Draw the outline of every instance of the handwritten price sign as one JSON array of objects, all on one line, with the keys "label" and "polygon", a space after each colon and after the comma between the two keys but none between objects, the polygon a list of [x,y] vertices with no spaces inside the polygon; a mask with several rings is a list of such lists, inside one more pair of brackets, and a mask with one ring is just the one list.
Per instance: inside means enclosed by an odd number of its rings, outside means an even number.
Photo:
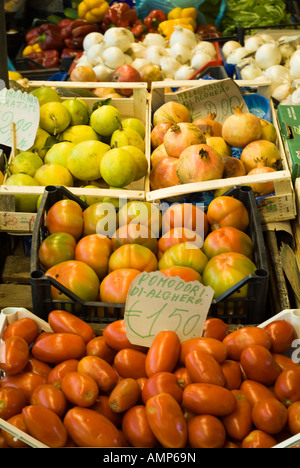
[{"label": "handwritten price sign", "polygon": [[149,273],[143,272],[135,278],[130,287],[127,298],[124,317],[127,336],[131,343],[149,347],[157,333],[162,330],[170,330],[176,332],[181,341],[202,335],[204,325],[214,293],[212,287],[206,287],[198,281],[186,282],[178,277],[174,277],[168,278],[158,271]]},{"label": "handwritten price sign", "polygon": [[31,94],[23,93],[20,90],[16,91],[4,88],[0,92],[0,143],[4,145],[12,147],[12,139],[11,126],[13,122],[15,124],[16,138],[16,145],[19,150],[24,151],[28,150],[33,145],[36,135],[39,123],[39,102],[37,98]]}]

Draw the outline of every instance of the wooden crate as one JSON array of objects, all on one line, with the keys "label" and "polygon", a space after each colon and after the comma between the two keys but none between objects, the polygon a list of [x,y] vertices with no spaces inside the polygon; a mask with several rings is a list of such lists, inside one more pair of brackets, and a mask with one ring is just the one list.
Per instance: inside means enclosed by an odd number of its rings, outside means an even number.
[{"label": "wooden crate", "polygon": [[[238,177],[185,184],[157,190],[149,190],[146,194],[146,200],[154,202],[158,202],[169,199],[178,201],[188,195],[196,193],[249,184],[255,182],[263,182],[274,181],[275,195],[260,197],[258,204],[258,209],[262,223],[289,220],[296,217],[295,195],[291,179],[291,174],[289,169],[283,144],[280,134],[277,121],[276,114],[272,101],[270,103],[273,123],[276,128],[278,137],[278,147],[280,152],[282,163],[282,170],[272,173]],[[149,121],[152,122],[152,115],[162,102],[177,100],[176,93],[169,93],[165,92],[166,82],[156,82],[152,84],[150,111],[149,109]],[[257,88],[256,92],[264,97],[270,99],[270,79],[263,82],[254,84],[253,82],[244,80],[235,80],[238,86],[248,88]],[[206,80],[190,81],[177,82],[178,87],[196,87],[203,86],[208,84]],[[189,108],[189,101],[186,99],[185,103]]]},{"label": "wooden crate", "polygon": [[[14,197],[15,194],[23,194],[42,195],[44,192],[44,187],[40,186],[9,186],[4,184],[8,175],[5,175],[4,182],[0,187],[0,230],[11,233],[31,233],[35,222],[36,213],[15,212]],[[149,111],[149,96],[146,83],[114,83],[114,88],[118,89],[125,88],[133,88],[133,95],[129,98],[112,98],[112,104],[121,112],[122,118],[135,117],[139,119],[144,123],[146,131],[145,142],[145,154],[149,162],[149,170],[150,168],[150,125],[148,121]],[[107,189],[107,184],[100,182],[99,189],[78,187],[70,187],[69,189],[77,196],[90,196],[119,198],[131,200],[144,200],[146,195],[146,191],[149,191],[149,172],[145,177],[128,185],[125,190],[111,189]],[[47,81],[31,81],[28,88],[37,88],[43,86],[58,88],[76,89],[74,88],[90,89],[99,87],[99,82],[95,83],[61,82]],[[90,108],[102,98],[94,97],[81,98],[87,103]],[[16,148],[13,145],[9,161],[9,163],[17,153]],[[112,82],[101,83],[101,87],[112,87]],[[66,96],[62,99],[69,99]],[[87,181],[87,185],[91,183]]]}]

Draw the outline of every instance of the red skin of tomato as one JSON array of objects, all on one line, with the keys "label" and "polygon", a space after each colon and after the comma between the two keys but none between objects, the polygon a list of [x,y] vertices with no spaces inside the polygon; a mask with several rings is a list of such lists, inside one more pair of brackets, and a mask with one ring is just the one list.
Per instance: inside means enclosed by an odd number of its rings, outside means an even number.
[{"label": "red skin of tomato", "polygon": [[25,396],[26,404],[29,404],[31,395],[34,389],[39,385],[47,383],[47,379],[42,376],[31,372],[22,372],[22,373],[15,375],[8,376],[4,376],[1,380],[1,388],[9,387],[18,388],[22,390]]},{"label": "red skin of tomato", "polygon": [[225,360],[221,365],[221,367],[223,374],[225,378],[225,384],[224,386],[230,390],[234,390],[239,389],[243,379],[243,376],[242,371],[240,365],[237,361],[229,360]]},{"label": "red skin of tomato", "polygon": [[125,378],[130,377],[136,379],[140,377],[145,377],[147,376],[145,368],[146,354],[140,351],[129,348],[124,348],[118,352],[115,356],[114,361],[114,366],[116,370],[120,376]]},{"label": "red skin of tomato", "polygon": [[97,234],[90,234],[90,235],[82,237],[77,243],[75,250],[75,259],[86,263],[95,271],[101,281],[106,276],[108,272],[108,266],[109,258],[112,252],[112,248],[111,241],[108,237],[102,237]]},{"label": "red skin of tomato", "polygon": [[109,396],[108,404],[112,411],[119,413],[126,411],[131,407],[137,404],[140,398],[141,392],[139,385],[135,379],[131,378],[122,378],[118,383],[111,392]]},{"label": "red skin of tomato", "polygon": [[205,351],[198,350],[194,350],[185,355],[185,365],[188,370],[190,375],[193,382],[203,382],[210,383],[216,385],[225,386],[225,378],[221,366],[217,361],[212,355]]},{"label": "red skin of tomato", "polygon": [[75,254],[76,241],[75,237],[68,233],[64,232],[50,234],[50,235],[43,240],[40,246],[38,251],[38,255],[39,261],[43,269],[48,269],[57,264],[64,261],[70,260],[74,260]]},{"label": "red skin of tomato", "polygon": [[173,372],[177,379],[178,384],[183,390],[188,384],[192,383],[192,380],[190,375],[189,372],[186,367],[180,367],[176,369]]},{"label": "red skin of tomato", "polygon": [[275,320],[264,327],[265,331],[268,333],[271,338],[272,345],[271,346],[271,352],[280,354],[288,351],[291,347],[293,341],[297,338],[297,334],[295,329],[293,325],[289,322],[285,320]]},{"label": "red skin of tomato", "polygon": [[0,448],[9,448],[9,446],[6,441],[2,431],[0,433]]},{"label": "red skin of tomato", "polygon": [[213,338],[222,341],[227,336],[228,332],[228,324],[227,324],[222,320],[216,317],[214,317],[205,320],[202,337],[206,337]]},{"label": "red skin of tomato", "polygon": [[206,383],[192,383],[185,388],[183,392],[183,404],[185,408],[197,414],[210,414],[214,416],[224,416],[235,410],[236,406],[236,400],[232,392],[225,388],[220,386]]},{"label": "red skin of tomato", "polygon": [[70,372],[64,376],[61,385],[61,389],[67,400],[75,406],[88,407],[94,404],[97,398],[99,393],[99,389],[97,384],[93,378],[85,374],[76,371],[74,372]]},{"label": "red skin of tomato", "polygon": [[48,315],[48,322],[54,332],[59,333],[72,333],[81,336],[85,343],[88,343],[95,335],[93,328],[89,324],[73,314],[66,311],[60,310],[52,310]]},{"label": "red skin of tomato", "polygon": [[175,227],[182,227],[190,229],[197,232],[203,238],[205,237],[208,231],[208,221],[206,213],[199,208],[194,205],[190,203],[178,203],[170,206],[165,212],[162,217],[162,229],[164,234],[169,231]]},{"label": "red skin of tomato", "polygon": [[28,362],[29,358],[29,349],[28,344],[22,337],[18,336],[10,336],[4,341],[0,345],[0,369],[7,375],[15,375],[19,373],[24,369]]},{"label": "red skin of tomato", "polygon": [[254,344],[258,344],[268,349],[272,348],[271,347],[271,339],[264,329],[257,327],[244,327],[236,330],[226,336],[223,342],[227,347],[228,359],[239,360],[242,352],[246,347]]},{"label": "red skin of tomato", "polygon": [[214,416],[210,415],[197,415],[188,422],[188,442],[190,447],[195,448],[222,448],[225,442],[226,438],[226,432],[223,424],[220,419]]},{"label": "red skin of tomato", "polygon": [[125,304],[129,288],[132,282],[141,272],[135,268],[122,268],[109,272],[102,281],[100,285],[100,298],[102,302],[112,303],[116,303]]},{"label": "red skin of tomato", "polygon": [[25,396],[22,390],[18,388],[10,387],[0,388],[0,418],[6,420],[17,414],[21,412],[22,408],[26,405],[26,401]]},{"label": "red skin of tomato", "polygon": [[65,427],[58,415],[51,410],[41,405],[29,405],[23,408],[22,413],[24,419],[25,425],[32,436],[51,448],[58,448],[63,447],[66,443],[68,435]]},{"label": "red skin of tomato", "polygon": [[209,205],[207,211],[207,218],[212,230],[218,229],[220,227],[232,226],[243,231],[247,230],[249,223],[249,217],[248,212],[246,208],[241,201],[233,197],[225,196],[220,196],[213,199]]},{"label": "red skin of tomato", "polygon": [[51,207],[48,211],[46,221],[46,225],[50,234],[54,233],[58,233],[65,232],[71,234],[77,240],[79,239],[82,233],[83,229],[83,216],[82,209],[78,203],[72,200],[65,199],[59,201],[53,205]]},{"label": "red skin of tomato", "polygon": [[[12,434],[2,429],[2,433],[4,437],[6,444],[11,448],[27,448],[30,446],[20,439],[18,439]],[[22,413],[20,413],[13,416],[7,420],[7,424],[8,423],[27,434],[29,434],[29,432],[25,424]]]},{"label": "red skin of tomato", "polygon": [[277,440],[270,435],[260,430],[253,430],[243,439],[241,447],[244,448],[271,448],[277,444]]},{"label": "red skin of tomato", "polygon": [[167,331],[163,330],[156,335],[147,353],[146,358],[145,367],[147,376],[149,377],[155,373],[164,371],[168,372],[172,372],[177,364],[180,352],[180,342],[178,336],[175,332],[171,331]]},{"label": "red skin of tomato", "polygon": [[142,351],[148,350],[142,346],[134,345],[128,340],[126,332],[125,323],[124,319],[120,319],[112,322],[104,328],[103,332],[103,336],[106,343],[112,348],[117,351],[118,351],[124,348],[129,348],[136,349]]},{"label": "red skin of tomato", "polygon": [[292,435],[298,434],[300,431],[300,402],[295,402],[288,407],[288,426],[289,430]]},{"label": "red skin of tomato", "polygon": [[252,259],[253,249],[253,243],[250,237],[244,232],[231,226],[227,226],[211,231],[206,238],[203,245],[203,250],[207,257],[211,258],[215,255],[225,252],[238,252],[243,254]]},{"label": "red skin of tomato", "polygon": [[142,392],[142,400],[145,405],[149,398],[160,393],[168,393],[172,395],[176,401],[180,404],[182,400],[183,391],[178,382],[178,379],[175,373],[165,372],[159,372],[149,377],[145,383]]},{"label": "red skin of tomato", "polygon": [[3,339],[5,340],[11,336],[18,336],[24,339],[29,345],[35,340],[39,333],[39,329],[37,324],[34,320],[29,317],[25,317],[7,325],[4,331]]},{"label": "red skin of tomato", "polygon": [[32,348],[32,353],[35,358],[50,364],[56,364],[69,359],[79,359],[85,354],[85,343],[81,336],[70,333],[62,333],[54,333],[35,343]]},{"label": "red skin of tomato", "polygon": [[185,364],[185,358],[186,354],[195,349],[197,349],[205,351],[212,355],[220,364],[227,358],[227,349],[226,345],[222,342],[214,338],[204,337],[198,337],[196,338],[192,338],[181,342],[181,348],[179,360],[180,364]]},{"label": "red skin of tomato", "polygon": [[281,372],[281,368],[274,360],[272,356],[271,352],[264,347],[260,345],[250,345],[242,351],[240,358],[240,362],[243,369],[248,379],[257,381],[267,386],[272,386]]},{"label": "red skin of tomato", "polygon": [[241,383],[240,390],[244,393],[245,393],[248,399],[252,405],[254,407],[255,403],[263,399],[275,398],[276,400],[276,396],[271,390],[271,389],[264,385],[256,381],[250,380],[246,380]]},{"label": "red skin of tomato", "polygon": [[69,359],[71,360],[66,360],[56,365],[51,371],[48,376],[48,383],[49,383],[55,386],[60,389],[62,380],[67,373],[70,372],[76,371],[78,366],[79,360],[77,359]]},{"label": "red skin of tomato", "polygon": [[98,396],[95,402],[90,408],[106,417],[107,418],[117,427],[121,427],[122,417],[122,413],[117,413],[111,410],[108,403],[109,397],[108,395],[98,395]]},{"label": "red skin of tomato", "polygon": [[32,357],[30,357],[26,366],[24,369],[25,372],[32,372],[40,375],[46,378],[47,379],[49,375],[53,368],[49,365]]},{"label": "red skin of tomato", "polygon": [[71,438],[78,447],[122,447],[122,439],[120,431],[117,428],[111,421],[101,414],[89,408],[73,407],[66,414],[63,422]]},{"label": "red skin of tomato", "polygon": [[161,393],[154,396],[149,399],[146,404],[146,411],[147,419],[153,433],[160,443],[165,448],[181,448],[185,447],[187,440],[187,424],[180,406],[176,401],[173,396],[167,393]]},{"label": "red skin of tomato", "polygon": [[243,440],[249,433],[252,429],[252,405],[248,399],[245,393],[239,390],[232,390],[232,393],[236,399],[236,409],[231,413],[223,417],[222,420],[228,436],[233,439],[239,441]]},{"label": "red skin of tomato", "polygon": [[30,402],[31,405],[41,405],[51,410],[57,414],[60,418],[64,415],[66,411],[67,405],[66,397],[60,389],[55,386],[51,384],[42,384],[35,388],[31,395]]},{"label": "red skin of tomato", "polygon": [[289,369],[292,368],[299,368],[299,363],[294,362],[291,358],[282,354],[272,353],[273,358],[278,364],[281,368],[283,370]]},{"label": "red skin of tomato", "polygon": [[146,413],[146,409],[144,405],[135,405],[126,411],[123,416],[122,421],[122,430],[125,436],[128,441],[133,447],[144,448],[153,448],[157,446],[158,442],[152,431],[148,422]]},{"label": "red skin of tomato", "polygon": [[252,410],[252,418],[253,422],[257,429],[261,430],[269,434],[273,435],[277,434],[283,430],[288,419],[288,415],[287,408],[278,400],[272,398],[259,401],[254,406]]},{"label": "red skin of tomato", "polygon": [[118,379],[118,375],[114,368],[104,360],[96,356],[85,356],[79,361],[77,371],[86,374],[95,380],[101,392],[111,392],[113,388],[117,385]]},{"label": "red skin of tomato", "polygon": [[117,352],[106,343],[104,338],[102,334],[91,339],[86,345],[86,354],[89,355],[94,355],[99,357],[105,360],[110,364],[112,364],[114,360],[115,356]]},{"label": "red skin of tomato", "polygon": [[300,367],[293,369],[288,369],[282,372],[277,379],[275,383],[274,389],[276,397],[287,407],[299,400],[300,400]]}]

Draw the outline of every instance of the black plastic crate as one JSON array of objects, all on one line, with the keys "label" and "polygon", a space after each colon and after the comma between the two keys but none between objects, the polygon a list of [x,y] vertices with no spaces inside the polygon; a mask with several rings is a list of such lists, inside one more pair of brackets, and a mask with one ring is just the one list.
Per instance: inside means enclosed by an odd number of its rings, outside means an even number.
[{"label": "black plastic crate", "polygon": [[[48,234],[45,225],[45,215],[52,205],[63,198],[67,198],[77,201],[84,210],[88,205],[63,186],[46,186],[37,214],[32,236],[31,257],[31,282],[33,310],[36,315],[46,320],[50,311],[55,309],[68,310],[88,322],[107,324],[123,317],[124,304],[111,304],[99,302],[85,302],[55,280],[45,275],[39,264],[38,254],[39,246]],[[249,275],[220,297],[212,302],[208,316],[221,318],[228,323],[257,324],[264,320],[269,276],[267,258],[262,230],[253,191],[250,187],[233,187],[225,193],[238,199],[244,204],[249,214],[249,228],[247,233],[251,237],[254,247],[254,262],[257,267],[255,274]],[[230,299],[230,295],[246,284],[248,285],[247,298]],[[70,299],[60,301],[51,299],[51,286],[55,287],[63,294],[67,295]],[[97,314],[101,308],[101,315]]]}]

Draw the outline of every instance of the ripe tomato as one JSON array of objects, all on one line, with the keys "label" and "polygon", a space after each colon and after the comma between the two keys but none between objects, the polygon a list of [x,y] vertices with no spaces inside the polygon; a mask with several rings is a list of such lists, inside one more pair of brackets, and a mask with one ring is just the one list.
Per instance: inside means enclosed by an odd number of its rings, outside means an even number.
[{"label": "ripe tomato", "polygon": [[241,383],[240,389],[247,397],[251,404],[254,406],[256,402],[257,402],[263,399],[276,398],[275,394],[271,391],[271,389],[260,383],[256,381],[250,380],[246,380]]},{"label": "ripe tomato", "polygon": [[83,211],[83,237],[89,235],[94,234],[98,234],[110,237],[115,231],[117,227],[117,215],[115,207],[110,203],[98,202],[91,205]]},{"label": "ripe tomato", "polygon": [[59,333],[71,333],[79,335],[83,339],[85,343],[88,343],[95,335],[94,331],[90,324],[81,319],[73,314],[66,311],[60,310],[52,310],[48,315],[48,322],[54,332]]},{"label": "ripe tomato", "polygon": [[223,374],[225,378],[225,384],[224,386],[230,390],[234,390],[239,389],[243,379],[242,371],[239,362],[231,360],[226,360],[222,362],[221,367]]},{"label": "ripe tomato", "polygon": [[112,252],[112,248],[111,241],[108,237],[95,234],[90,234],[80,239],[77,243],[75,250],[75,260],[77,260],[87,264],[95,271],[100,281],[107,275],[108,271],[108,266],[109,258]]},{"label": "ripe tomato", "polygon": [[20,373],[24,369],[28,362],[29,358],[29,350],[28,343],[24,339],[19,336],[10,336],[4,341],[0,345],[0,369],[8,375],[12,375]]},{"label": "ripe tomato", "polygon": [[126,411],[123,416],[122,421],[122,430],[125,436],[128,441],[133,447],[144,448],[152,448],[156,447],[158,443],[152,431],[148,422],[146,413],[146,409],[144,405],[135,405]]},{"label": "ripe tomato", "polygon": [[135,379],[131,378],[122,378],[119,382],[112,390],[109,396],[108,404],[112,411],[119,413],[126,411],[131,407],[137,404],[140,397],[141,391],[139,385]]},{"label": "ripe tomato", "polygon": [[114,251],[109,258],[108,267],[109,272],[120,269],[135,269],[141,271],[151,272],[157,270],[157,259],[154,253],[148,248],[142,245],[136,244],[124,244]]},{"label": "ripe tomato", "polygon": [[118,351],[124,348],[129,348],[136,349],[141,351],[145,351],[148,349],[141,346],[133,345],[128,339],[126,333],[125,323],[124,319],[120,319],[110,323],[104,328],[103,332],[103,336],[106,343],[112,348],[117,351]]},{"label": "ripe tomato", "polygon": [[39,248],[38,253],[39,260],[42,268],[47,270],[53,266],[64,261],[73,260],[75,259],[75,253],[76,241],[75,237],[68,233],[64,232],[57,232],[50,235],[43,240]]},{"label": "ripe tomato", "polygon": [[270,435],[260,430],[257,429],[252,431],[243,439],[242,444],[242,448],[271,448],[277,444],[277,442],[275,438],[274,438]]},{"label": "ripe tomato", "polygon": [[111,421],[101,414],[89,408],[77,407],[73,407],[65,414],[64,423],[69,435],[78,447],[121,447],[122,444],[120,432],[117,428]]},{"label": "ripe tomato", "polygon": [[17,414],[21,412],[22,408],[26,405],[26,401],[25,396],[22,390],[18,388],[10,387],[0,388],[0,418],[6,420]]},{"label": "ripe tomato", "polygon": [[225,386],[225,378],[221,366],[217,361],[212,355],[205,351],[199,350],[193,350],[185,355],[185,365],[190,375],[193,382],[203,382],[212,384],[216,385]]},{"label": "ripe tomato", "polygon": [[[12,448],[27,448],[30,446],[20,439],[15,437],[16,436],[2,429],[2,433],[3,435],[7,445]],[[29,431],[28,431],[24,421],[22,413],[20,413],[13,416],[7,420],[7,424],[8,423],[27,434],[29,434]]]},{"label": "ripe tomato", "polygon": [[153,433],[163,447],[168,448],[181,448],[185,447],[187,440],[187,424],[180,406],[176,401],[173,396],[167,393],[161,393],[154,396],[149,399],[146,404],[146,413],[148,422]]},{"label": "ripe tomato", "polygon": [[100,285],[100,298],[102,302],[110,303],[114,303],[125,304],[129,288],[133,280],[141,273],[139,270],[131,268],[125,268],[112,271],[104,278]]},{"label": "ripe tomato", "polygon": [[7,443],[3,434],[4,431],[2,430],[0,433],[0,448],[9,448],[9,445]]},{"label": "ripe tomato", "polygon": [[117,351],[112,348],[106,343],[104,338],[102,334],[91,339],[86,345],[86,354],[89,355],[94,355],[99,357],[105,360],[110,364],[112,364]]},{"label": "ripe tomato", "polygon": [[281,368],[274,360],[270,351],[263,346],[255,344],[249,346],[242,351],[240,358],[240,362],[243,369],[246,374],[248,379],[257,381],[267,386],[272,386],[281,372]]},{"label": "ripe tomato", "polygon": [[177,379],[177,382],[180,388],[184,389],[188,384],[192,383],[192,380],[189,372],[186,367],[180,367],[176,369],[173,372]]},{"label": "ripe tomato", "polygon": [[85,343],[81,337],[72,333],[54,333],[34,343],[32,349],[32,353],[35,358],[47,363],[56,364],[69,359],[79,359],[85,354]]},{"label": "ripe tomato", "polygon": [[193,281],[200,281],[201,283],[201,276],[197,271],[192,268],[183,266],[172,266],[170,267],[164,268],[160,270],[160,273],[167,277],[171,277],[178,276],[186,282]]},{"label": "ripe tomato", "polygon": [[268,349],[272,348],[271,347],[271,340],[269,336],[266,331],[258,327],[249,327],[245,327],[238,329],[227,335],[223,341],[224,345],[227,346],[228,354],[228,359],[239,360],[242,352],[246,347],[254,344],[258,344]]},{"label": "ripe tomato", "polygon": [[157,238],[148,227],[140,224],[133,224],[124,225],[118,228],[112,236],[111,241],[113,251],[125,244],[139,244],[150,249],[157,256],[158,246],[158,242]]},{"label": "ripe tomato", "polygon": [[42,384],[35,388],[32,393],[30,399],[30,405],[41,405],[51,410],[55,413],[61,418],[65,413],[67,406],[67,402],[65,396],[61,390],[57,387],[51,384]]},{"label": "ripe tomato", "polygon": [[284,371],[280,374],[275,383],[274,389],[276,397],[286,406],[289,406],[296,401],[300,400],[300,367],[295,369],[291,368]]},{"label": "ripe tomato", "polygon": [[77,368],[79,361],[78,359],[70,359],[59,363],[52,369],[48,376],[48,383],[53,385],[60,389],[61,387],[61,383],[63,378],[68,372],[72,372],[77,370]]},{"label": "ripe tomato", "polygon": [[67,400],[76,406],[88,407],[94,404],[98,396],[99,392],[98,386],[96,382],[93,378],[88,375],[84,374],[80,372],[74,371],[66,374],[62,380],[61,389]]},{"label": "ripe tomato", "polygon": [[164,213],[162,217],[162,234],[166,233],[172,229],[176,227],[181,227],[189,229],[199,234],[203,240],[206,236],[208,231],[208,221],[206,213],[199,207],[190,203],[177,203],[171,205]]},{"label": "ripe tomato", "polygon": [[[74,260],[70,260],[57,264],[46,271],[45,275],[53,278],[84,301],[96,301],[98,297],[99,286],[100,284],[99,279],[94,270],[86,264],[82,262]],[[61,293],[58,289],[51,285],[51,295],[53,299],[58,299],[62,300],[69,299],[66,295]]]},{"label": "ripe tomato", "polygon": [[160,393],[168,393],[172,395],[176,401],[180,404],[182,400],[183,391],[178,382],[178,378],[175,373],[167,372],[157,372],[149,377],[145,382],[142,392],[142,400],[145,405],[149,398]]},{"label": "ripe tomato", "polygon": [[140,377],[145,377],[147,376],[145,368],[146,354],[140,351],[133,349],[129,348],[125,348],[117,352],[115,356],[114,361],[114,366],[117,372],[120,376],[125,378],[130,377],[136,379]]},{"label": "ripe tomato", "polygon": [[214,416],[210,415],[197,415],[191,419],[188,423],[188,442],[190,447],[195,448],[222,448],[225,442],[226,438],[226,432],[223,424],[220,419]]},{"label": "ripe tomato", "polygon": [[175,244],[185,242],[190,242],[194,244],[200,249],[203,245],[203,237],[198,234],[194,231],[185,227],[177,226],[165,233],[159,238],[158,243],[158,248],[160,256],[169,248]]},{"label": "ripe tomato", "polygon": [[[229,252],[225,253],[222,253],[211,258],[207,263],[204,269],[202,277],[204,286],[211,286],[214,291],[214,298],[217,298],[235,286],[240,281],[247,277],[247,276],[255,273],[256,267],[250,258],[242,254],[235,252]],[[246,284],[228,296],[232,298],[246,297],[248,289]]]},{"label": "ripe tomato", "polygon": [[227,435],[231,438],[235,440],[240,441],[244,439],[248,435],[252,428],[252,405],[248,399],[246,394],[239,390],[232,390],[232,393],[236,399],[236,409],[231,413],[223,417],[222,421],[225,427]]},{"label": "ripe tomato", "polygon": [[208,338],[207,337],[216,339],[221,341],[227,336],[229,325],[219,318],[215,317],[211,318],[209,318],[205,320],[202,336],[206,338]]},{"label": "ripe tomato", "polygon": [[300,431],[300,403],[299,401],[292,404],[288,407],[288,426],[289,430],[292,435],[298,434]]},{"label": "ripe tomato", "polygon": [[130,201],[121,207],[118,213],[119,226],[127,225],[132,224],[139,224],[148,227],[157,239],[158,238],[161,227],[162,220],[161,211],[155,204],[149,202],[139,201]]},{"label": "ripe tomato", "polygon": [[180,352],[180,341],[177,334],[173,331],[163,330],[156,335],[148,351],[146,356],[145,367],[147,376],[149,377],[157,372],[161,372],[164,371],[168,372],[172,372],[177,364]]},{"label": "ripe tomato", "polygon": [[107,395],[98,395],[98,396],[95,402],[90,408],[106,417],[107,418],[117,427],[121,427],[122,417],[123,415],[120,413],[116,413],[110,409],[108,399],[109,401],[109,396]]},{"label": "ripe tomato", "polygon": [[207,383],[192,383],[185,388],[183,392],[183,404],[185,408],[198,414],[210,414],[216,416],[224,416],[235,410],[236,406],[236,400],[232,392],[224,387]]},{"label": "ripe tomato", "polygon": [[99,388],[103,392],[109,392],[116,386],[118,379],[117,373],[110,364],[103,359],[97,356],[85,356],[79,361],[77,369],[79,373],[80,372],[89,376],[95,380]]},{"label": "ripe tomato", "polygon": [[249,217],[247,209],[241,201],[233,197],[229,196],[222,195],[213,199],[208,206],[207,213],[207,218],[212,231],[213,230],[223,227],[231,226],[242,231],[246,231],[248,227],[249,223]]},{"label": "ripe tomato", "polygon": [[237,252],[243,254],[248,257],[252,259],[253,249],[253,244],[252,240],[249,235],[242,231],[231,226],[226,227],[218,228],[209,233],[204,241],[203,250],[209,259],[218,254],[228,252]]},{"label": "ripe tomato", "polygon": [[65,427],[58,415],[51,410],[41,405],[30,405],[23,408],[22,413],[24,421],[30,435],[51,448],[58,448],[63,447],[66,443],[68,435]]},{"label": "ripe tomato", "polygon": [[1,380],[1,388],[11,387],[21,389],[25,395],[26,403],[29,404],[31,395],[34,389],[39,385],[47,383],[47,379],[42,376],[31,372],[22,372],[22,373],[15,375],[8,376],[4,376]]},{"label": "ripe tomato", "polygon": [[159,270],[171,267],[172,266],[183,266],[192,268],[197,271],[201,276],[207,263],[208,259],[201,249],[195,245],[187,242],[183,242],[181,243],[175,244],[165,251],[162,255],[158,263]]},{"label": "ripe tomato", "polygon": [[285,355],[276,353],[272,353],[273,358],[278,364],[281,368],[283,370],[285,370],[289,368],[297,368],[299,367],[299,363],[294,362],[291,358]]},{"label": "ripe tomato", "polygon": [[283,430],[287,421],[288,417],[287,408],[278,400],[273,398],[261,400],[254,405],[252,412],[252,418],[253,422],[257,429],[261,430],[267,433],[272,435],[277,434]]},{"label": "ripe tomato", "polygon": [[82,233],[83,227],[83,215],[82,210],[79,204],[72,200],[68,199],[64,199],[54,203],[48,211],[46,219],[46,225],[48,230],[50,234],[57,233],[62,233],[62,232],[71,234],[77,240],[79,239]]},{"label": "ripe tomato", "polygon": [[38,360],[32,357],[30,357],[26,366],[24,369],[25,372],[32,372],[40,375],[46,378],[47,379],[52,369],[48,364]]},{"label": "ripe tomato", "polygon": [[34,320],[29,317],[25,317],[8,324],[4,331],[3,338],[5,340],[11,336],[18,336],[24,339],[27,343],[29,345],[35,340],[39,333],[39,329],[37,324]]},{"label": "ripe tomato", "polygon": [[181,342],[181,347],[180,356],[179,360],[181,364],[184,364],[186,354],[190,352],[195,349],[197,349],[205,351],[212,355],[220,364],[227,358],[227,349],[226,345],[222,342],[214,338],[204,337],[197,337],[195,338],[191,338],[187,340]]},{"label": "ripe tomato", "polygon": [[265,331],[268,333],[271,338],[272,345],[271,346],[271,353],[284,353],[288,351],[291,347],[293,341],[297,338],[297,334],[295,329],[293,325],[289,322],[285,320],[275,320],[264,327]]}]

